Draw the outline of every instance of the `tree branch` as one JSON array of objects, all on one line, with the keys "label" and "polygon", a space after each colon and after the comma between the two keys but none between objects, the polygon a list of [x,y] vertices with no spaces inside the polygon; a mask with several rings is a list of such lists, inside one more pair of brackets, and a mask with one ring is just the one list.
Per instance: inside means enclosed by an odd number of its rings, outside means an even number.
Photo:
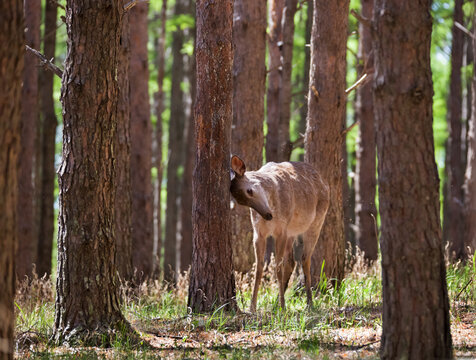
[{"label": "tree branch", "polygon": [[358,56],[358,55],[351,47],[347,46],[346,48],[348,52],[350,52],[357,60]]},{"label": "tree branch", "polygon": [[63,72],[59,67],[52,63],[53,59],[49,60],[41,53],[38,51],[32,48],[27,45],[25,45],[27,50],[32,53],[37,57],[39,58],[40,62],[40,63],[44,68],[49,70],[61,78],[62,78]]},{"label": "tree branch", "polygon": [[369,19],[364,17],[358,13],[353,9],[352,8],[351,13],[360,23],[361,23],[365,26],[370,28],[371,26],[371,22]]},{"label": "tree branch", "polygon": [[303,8],[304,3],[309,3],[309,0],[300,0],[297,5],[297,7],[296,12],[300,10],[301,10],[302,6]]},{"label": "tree branch", "polygon": [[146,2],[150,1],[148,0],[132,0],[130,1],[124,5],[124,11],[128,11],[133,8],[133,7],[139,3]]},{"label": "tree branch", "polygon": [[300,147],[302,147],[304,145],[304,141],[305,137],[304,134],[299,134],[299,136],[296,140],[291,143],[293,149]]},{"label": "tree branch", "polygon": [[347,89],[346,88],[345,92],[347,96],[348,94],[359,86],[363,84],[366,80],[369,74],[367,73],[365,73],[351,86]]},{"label": "tree branch", "polygon": [[313,86],[312,84],[311,89],[313,92],[316,98],[316,101],[319,97],[319,93],[317,89],[316,89],[314,85]]},{"label": "tree branch", "polygon": [[49,0],[49,2],[64,10],[66,10],[64,5],[60,4],[59,1],[55,0]]},{"label": "tree branch", "polygon": [[341,135],[344,136],[353,129],[356,125],[360,124],[360,120],[355,122],[354,123],[344,130],[342,131]]},{"label": "tree branch", "polygon": [[473,39],[475,39],[475,38],[474,34],[469,31],[468,29],[458,22],[455,22],[454,25],[460,30]]},{"label": "tree branch", "polygon": [[293,150],[304,145],[304,138],[305,138],[304,134],[299,134],[299,136],[294,142],[288,141],[284,144],[283,145],[283,154],[286,161],[289,161]]}]

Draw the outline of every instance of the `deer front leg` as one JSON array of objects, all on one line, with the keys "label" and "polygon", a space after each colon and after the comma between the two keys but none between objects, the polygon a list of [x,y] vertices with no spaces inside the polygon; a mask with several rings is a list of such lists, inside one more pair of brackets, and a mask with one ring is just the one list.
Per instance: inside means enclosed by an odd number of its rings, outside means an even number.
[{"label": "deer front leg", "polygon": [[250,310],[251,313],[255,313],[256,311],[257,300],[258,292],[263,272],[264,260],[265,251],[266,237],[262,237],[255,233],[253,241],[254,243],[255,252],[256,268],[254,285]]}]

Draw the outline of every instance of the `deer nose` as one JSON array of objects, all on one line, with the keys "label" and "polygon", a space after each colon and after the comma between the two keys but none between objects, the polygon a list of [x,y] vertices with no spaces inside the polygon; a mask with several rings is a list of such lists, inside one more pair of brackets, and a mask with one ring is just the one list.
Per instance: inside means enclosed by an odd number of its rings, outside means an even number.
[{"label": "deer nose", "polygon": [[266,213],[264,217],[264,219],[270,221],[268,220],[272,220],[273,217],[271,213]]}]

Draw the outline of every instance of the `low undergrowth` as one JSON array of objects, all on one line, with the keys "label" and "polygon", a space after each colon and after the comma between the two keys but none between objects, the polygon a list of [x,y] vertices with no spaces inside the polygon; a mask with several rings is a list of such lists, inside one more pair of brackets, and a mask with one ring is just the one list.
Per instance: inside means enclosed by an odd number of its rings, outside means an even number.
[{"label": "low undergrowth", "polygon": [[[299,286],[299,276],[294,274],[286,295],[286,311],[280,310],[273,262],[266,268],[258,298],[257,314],[247,313],[250,304],[253,279],[253,272],[246,274],[236,274],[237,302],[241,310],[235,314],[226,313],[219,308],[212,314],[203,315],[191,314],[187,307],[188,273],[181,274],[175,287],[167,286],[158,281],[149,281],[135,287],[124,284],[121,288],[124,314],[144,340],[139,345],[130,343],[124,336],[118,336],[109,349],[81,347],[77,348],[55,347],[51,341],[54,319],[54,286],[50,279],[35,277],[17,285],[16,308],[16,358],[56,358],[93,359],[97,358],[144,359],[165,357],[170,358],[292,358],[296,357],[307,358],[333,359],[339,356],[351,358],[377,358],[381,328],[381,307],[382,301],[380,271],[377,265],[368,268],[359,255],[339,287],[323,276],[314,296],[314,305],[312,309],[306,308],[305,293]],[[475,257],[464,264],[447,264],[447,279],[450,302],[453,340],[457,354],[476,356],[476,316]]]}]

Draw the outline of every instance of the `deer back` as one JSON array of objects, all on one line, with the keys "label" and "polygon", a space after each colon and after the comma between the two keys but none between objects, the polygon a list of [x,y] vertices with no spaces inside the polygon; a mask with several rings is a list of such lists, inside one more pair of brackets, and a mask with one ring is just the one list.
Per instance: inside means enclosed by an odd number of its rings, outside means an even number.
[{"label": "deer back", "polygon": [[[318,214],[316,213],[318,201],[328,201],[328,187],[322,179],[317,171],[312,165],[302,162],[285,162],[281,163],[268,163],[257,171],[246,172],[251,182],[259,183],[266,197],[270,211],[273,217],[272,221],[277,222],[286,227],[289,236],[293,236],[305,232]],[[257,213],[252,212],[253,222],[255,223],[261,221]]]}]

